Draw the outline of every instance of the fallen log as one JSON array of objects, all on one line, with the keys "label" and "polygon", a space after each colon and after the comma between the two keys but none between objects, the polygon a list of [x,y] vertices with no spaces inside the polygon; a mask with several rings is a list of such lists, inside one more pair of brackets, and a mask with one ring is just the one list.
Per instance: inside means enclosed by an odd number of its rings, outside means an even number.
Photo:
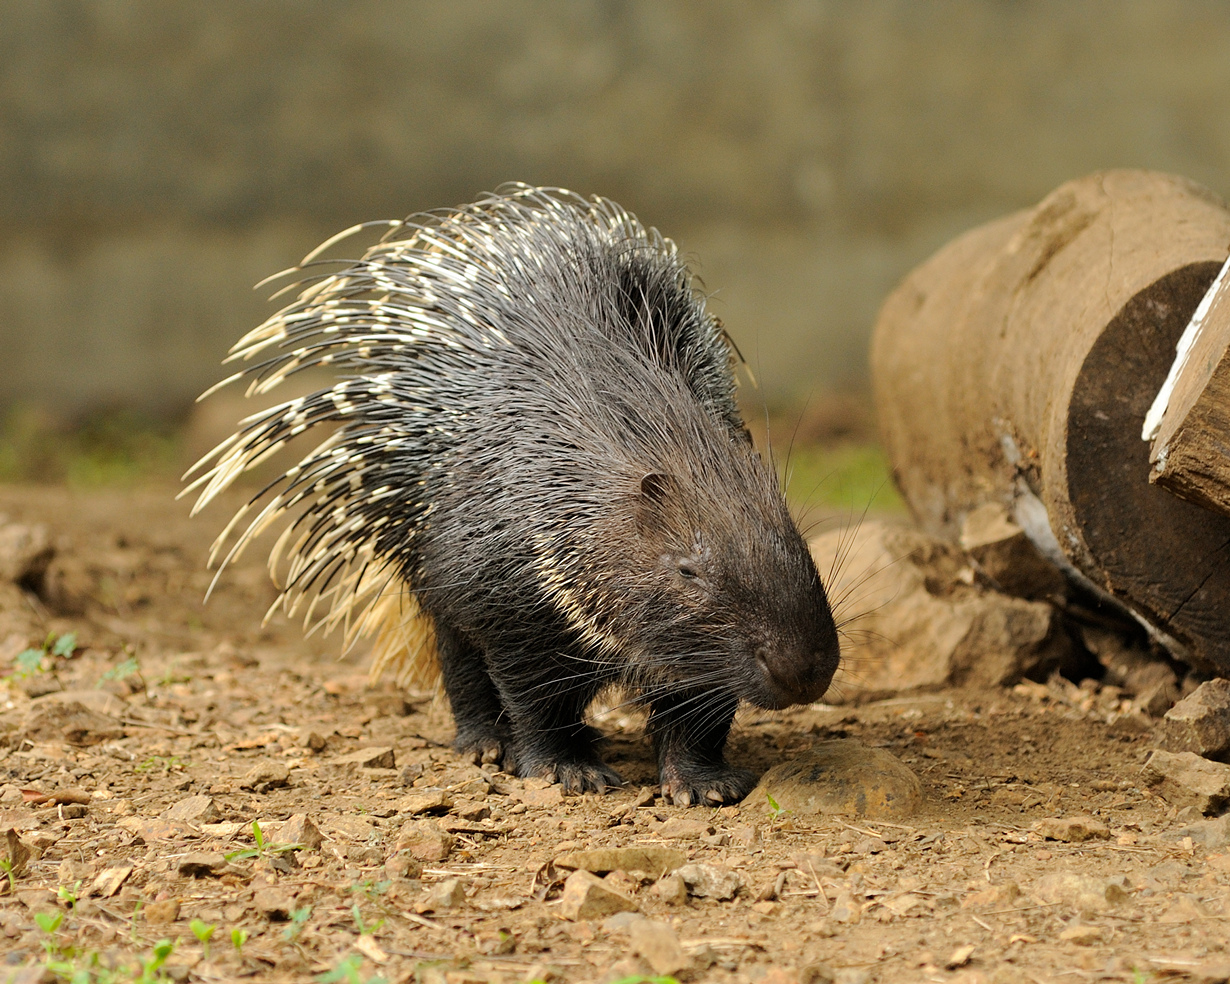
[{"label": "fallen log", "polygon": [[998,502],[1044,556],[1074,583],[1141,621],[1173,653],[1199,666],[1230,674],[1230,517],[1210,511],[1150,483],[1149,445],[1140,439],[1144,420],[1174,362],[1176,344],[1230,252],[1230,210],[1212,193],[1181,178],[1146,172],[1103,172],[1063,185],[1036,206],[966,233],[912,272],[885,302],[873,335],[871,365],[879,422],[897,483],[923,529],[957,542],[971,512]]}]

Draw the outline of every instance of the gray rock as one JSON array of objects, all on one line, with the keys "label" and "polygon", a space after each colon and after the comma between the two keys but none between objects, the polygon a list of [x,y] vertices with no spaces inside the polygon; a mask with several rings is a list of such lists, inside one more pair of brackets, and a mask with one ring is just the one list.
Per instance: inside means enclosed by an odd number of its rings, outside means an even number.
[{"label": "gray rock", "polygon": [[613,890],[592,873],[582,870],[576,870],[566,879],[558,911],[563,918],[571,920],[588,920],[603,919],[616,913],[636,911],[637,906],[630,898]]},{"label": "gray rock", "polygon": [[1216,678],[1202,684],[1188,696],[1172,706],[1163,716],[1162,739],[1165,749],[1174,752],[1192,752],[1205,758],[1217,760],[1224,759],[1230,750],[1230,680]]},{"label": "gray rock", "polygon": [[1196,806],[1203,814],[1210,815],[1222,812],[1230,801],[1230,765],[1210,761],[1190,752],[1175,753],[1159,750],[1153,752],[1142,770],[1143,779],[1164,799],[1178,807]]},{"label": "gray rock", "polygon": [[804,815],[817,814],[880,818],[902,818],[913,814],[921,804],[921,786],[915,774],[888,752],[868,747],[851,738],[823,742],[770,769],[744,801],[748,806],[772,812],[776,809]]},{"label": "gray rock", "polygon": [[1209,849],[1218,849],[1230,846],[1230,813],[1213,819],[1203,820],[1162,835],[1169,840],[1181,840],[1186,837],[1190,837],[1194,843]]},{"label": "gray rock", "polygon": [[743,884],[743,880],[738,873],[726,867],[715,865],[693,863],[681,866],[675,873],[684,881],[690,895],[703,898],[711,898],[721,901],[733,899]]},{"label": "gray rock", "polygon": [[395,768],[395,753],[393,747],[370,747],[351,752],[333,759],[333,765],[352,766],[358,768],[370,768],[391,769]]}]

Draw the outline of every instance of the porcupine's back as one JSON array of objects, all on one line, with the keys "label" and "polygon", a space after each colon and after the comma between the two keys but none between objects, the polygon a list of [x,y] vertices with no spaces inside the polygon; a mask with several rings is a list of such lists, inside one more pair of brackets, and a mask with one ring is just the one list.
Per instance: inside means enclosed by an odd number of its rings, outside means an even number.
[{"label": "porcupine's back", "polygon": [[[287,513],[297,516],[276,545],[270,563],[286,565],[279,605],[306,609],[305,622],[378,635],[373,673],[393,669],[404,682],[433,680],[432,624],[419,607],[434,608],[433,593],[454,593],[482,560],[500,557],[499,578],[528,590],[490,594],[515,610],[542,603],[543,581],[561,580],[573,553],[607,523],[615,480],[636,484],[647,471],[690,469],[688,445],[733,442],[743,447],[746,437],[735,402],[728,342],[695,293],[672,243],[604,199],[588,202],[566,192],[517,186],[465,208],[400,222],[359,261],[306,286],[300,297],[238,343],[230,359],[252,363],[230,379],[250,378],[250,392],[267,392],[296,370],[332,364],[344,378],[337,385],[258,413],[211,455],[196,509],[294,436],[319,424],[341,424],[333,435],[286,473],[246,529],[242,510],[215,544],[216,555],[234,540],[227,557]],[[438,572],[447,565],[455,582],[445,583]],[[702,460],[697,477],[704,481],[711,464]]]}]

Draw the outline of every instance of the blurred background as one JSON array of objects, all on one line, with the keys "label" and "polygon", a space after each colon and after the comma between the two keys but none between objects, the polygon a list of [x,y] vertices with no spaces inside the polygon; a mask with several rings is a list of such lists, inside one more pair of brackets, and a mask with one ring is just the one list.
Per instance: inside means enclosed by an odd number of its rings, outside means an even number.
[{"label": "blurred background", "polygon": [[299,0],[3,0],[0,12],[0,478],[95,483],[173,471],[239,415],[231,403],[193,413],[193,397],[219,377],[226,348],[273,309],[252,285],[352,223],[468,201],[510,179],[611,196],[681,244],[760,383],[748,400],[809,442],[847,448],[837,467],[866,471],[864,498],[883,485],[866,402],[866,347],[878,305],[906,271],[963,229],[1035,202],[1062,181],[1104,167],[1147,167],[1182,173],[1224,195],[1230,188],[1230,12],[1222,0],[769,0],[765,2],[637,0],[462,0],[328,3]]}]

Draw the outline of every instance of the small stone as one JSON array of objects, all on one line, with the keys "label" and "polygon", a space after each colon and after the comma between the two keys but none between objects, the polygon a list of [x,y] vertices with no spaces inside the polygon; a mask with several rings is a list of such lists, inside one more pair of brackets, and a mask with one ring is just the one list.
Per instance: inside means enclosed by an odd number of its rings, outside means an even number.
[{"label": "small stone", "polygon": [[290,913],[296,908],[294,897],[288,892],[278,887],[267,887],[256,890],[253,899],[253,906],[270,921],[287,921],[290,917]]},{"label": "small stone", "polygon": [[446,878],[433,885],[427,894],[426,903],[433,911],[456,908],[465,904],[466,898],[464,887],[460,878]]},{"label": "small stone", "polygon": [[190,852],[178,860],[178,870],[181,876],[188,877],[197,877],[216,876],[220,874],[228,867],[228,863],[223,854],[215,852]]},{"label": "small stone", "polygon": [[333,764],[341,766],[353,766],[359,768],[395,769],[396,765],[394,749],[390,747],[372,747],[362,749],[340,756],[333,760]]},{"label": "small stone", "polygon": [[177,802],[163,813],[163,818],[172,822],[180,822],[198,824],[209,823],[215,820],[219,814],[213,799],[205,795],[195,795]]},{"label": "small stone", "polygon": [[364,703],[378,715],[394,717],[405,717],[413,712],[413,707],[401,694],[370,694],[364,697]]},{"label": "small stone", "polygon": [[258,763],[243,776],[239,783],[239,789],[252,790],[258,793],[263,793],[273,788],[281,788],[289,785],[289,769],[285,764],[275,761],[263,761]]},{"label": "small stone", "polygon": [[582,920],[598,920],[622,911],[635,911],[637,907],[631,899],[611,889],[592,873],[582,870],[576,870],[566,879],[562,896],[559,905],[559,912],[564,918],[575,921]]},{"label": "small stone", "polygon": [[285,844],[301,844],[305,850],[318,850],[323,842],[323,836],[317,827],[307,815],[302,813],[293,815],[284,823],[278,833],[278,842]]},{"label": "small stone", "polygon": [[453,807],[454,803],[452,796],[446,791],[440,788],[426,788],[399,798],[396,804],[397,812],[413,815],[432,813],[446,813]]},{"label": "small stone", "polygon": [[452,813],[461,820],[473,823],[489,817],[491,813],[490,807],[481,801],[463,800],[458,800],[453,807]]},{"label": "small stone", "polygon": [[666,923],[645,919],[633,922],[628,928],[629,940],[632,950],[644,959],[655,973],[662,975],[673,975],[689,966],[690,962],[674,930]]},{"label": "small stone", "polygon": [[90,889],[90,894],[106,898],[113,896],[118,892],[121,886],[133,872],[134,868],[130,865],[123,865],[106,868],[97,876]]},{"label": "small stone", "polygon": [[50,696],[40,700],[30,714],[20,735],[34,744],[63,741],[76,746],[89,746],[124,738],[124,725],[115,718],[88,708],[79,700],[50,703]]},{"label": "small stone", "polygon": [[1080,945],[1092,945],[1102,940],[1103,932],[1101,927],[1079,924],[1070,926],[1059,933],[1059,939],[1066,942],[1070,942]]},{"label": "small stone", "polygon": [[686,904],[689,896],[687,884],[676,872],[662,877],[653,885],[651,891],[661,899],[666,905],[680,906]]},{"label": "small stone", "polygon": [[395,843],[396,849],[408,851],[418,861],[436,862],[445,860],[451,852],[454,842],[453,835],[443,830],[436,824],[430,821],[416,821],[412,820],[405,823],[399,832]]},{"label": "small stone", "polygon": [[23,874],[33,853],[29,844],[20,838],[16,831],[10,827],[5,832],[5,839],[3,847],[7,876],[14,878]]},{"label": "small stone", "polygon": [[174,922],[179,918],[180,908],[180,902],[174,898],[149,903],[143,908],[142,913],[146,922],[152,924],[166,924]]},{"label": "small stone", "polygon": [[555,858],[553,862],[557,868],[580,869],[597,874],[604,874],[617,870],[646,872],[655,878],[679,868],[686,860],[686,854],[673,848],[643,847],[610,848],[571,852]]},{"label": "small stone", "polygon": [[964,966],[969,963],[976,946],[972,944],[968,944],[958,948],[953,952],[945,963],[946,969],[952,970]]},{"label": "small stone", "polygon": [[1209,911],[1199,899],[1189,894],[1179,894],[1163,913],[1158,918],[1158,923],[1169,924],[1184,924],[1192,922],[1207,920],[1210,916]]},{"label": "small stone", "polygon": [[686,884],[690,895],[703,898],[711,898],[721,901],[733,899],[743,884],[741,876],[736,872],[724,866],[693,863],[681,866],[676,873]]},{"label": "small stone", "polygon": [[1097,839],[1109,839],[1110,831],[1104,823],[1090,816],[1077,816],[1068,818],[1045,818],[1034,823],[1031,828],[1045,839],[1073,843]]},{"label": "small stone", "polygon": [[1180,696],[1177,678],[1173,670],[1166,664],[1159,662],[1151,662],[1131,671],[1125,679],[1125,688],[1136,695],[1132,705],[1152,718],[1161,718],[1178,700]]},{"label": "small stone", "polygon": [[308,733],[304,741],[304,746],[314,753],[319,753],[324,751],[327,747],[327,740],[317,732],[313,731]]},{"label": "small stone", "polygon": [[849,892],[840,892],[834,900],[829,912],[829,919],[842,924],[854,925],[861,921],[862,913],[862,907]]},{"label": "small stone", "polygon": [[1223,759],[1230,750],[1230,680],[1216,678],[1201,684],[1188,696],[1179,701],[1165,713],[1162,728],[1162,740],[1166,749],[1173,752],[1192,752],[1203,757],[1216,760]]},{"label": "small stone", "polygon": [[1080,912],[1096,912],[1106,910],[1127,900],[1129,896],[1121,881],[1066,871],[1057,871],[1045,876],[1035,885],[1034,894],[1038,901],[1044,904],[1063,903]]},{"label": "small stone", "polygon": [[889,753],[851,739],[821,741],[813,747],[768,770],[744,803],[774,813],[773,802],[778,810],[803,815],[819,814],[853,816],[867,818],[902,818],[914,813],[921,804],[921,785],[915,774]]},{"label": "small stone", "polygon": [[385,863],[385,870],[391,878],[415,879],[420,878],[422,873],[422,864],[411,856],[404,854],[398,854]]},{"label": "small stone", "polygon": [[1178,808],[1195,805],[1205,816],[1222,813],[1230,799],[1230,765],[1212,762],[1191,752],[1174,753],[1158,750],[1153,752],[1142,770],[1144,781],[1155,788],[1160,796]]},{"label": "small stone", "polygon": [[671,817],[654,831],[655,835],[662,838],[697,839],[714,833],[714,828],[709,824],[701,820],[697,820],[684,817]]}]

